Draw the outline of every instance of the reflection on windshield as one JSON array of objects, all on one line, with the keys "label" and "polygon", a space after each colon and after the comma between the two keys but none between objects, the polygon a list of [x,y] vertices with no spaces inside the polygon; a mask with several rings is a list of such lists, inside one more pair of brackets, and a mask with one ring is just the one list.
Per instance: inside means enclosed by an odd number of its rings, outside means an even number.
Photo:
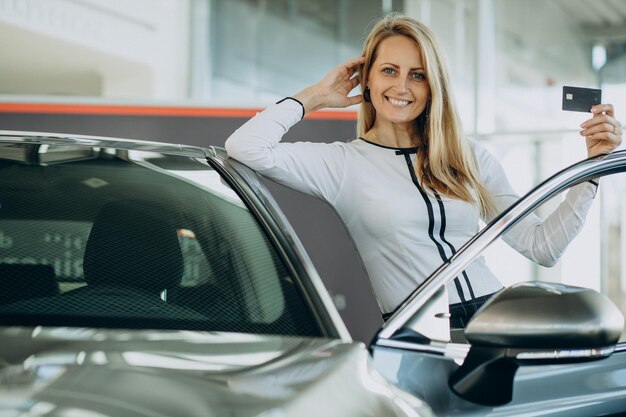
[{"label": "reflection on windshield", "polygon": [[202,158],[160,154],[152,150],[115,149],[106,147],[91,148],[90,158],[77,159],[75,155],[81,146],[45,145],[45,154],[55,154],[55,164],[42,165],[32,161],[15,161],[9,157],[15,150],[35,145],[0,146],[0,215],[0,278],[0,314],[11,318],[13,324],[115,328],[230,331],[247,333],[316,335],[320,333],[286,265],[262,228],[239,197]]}]

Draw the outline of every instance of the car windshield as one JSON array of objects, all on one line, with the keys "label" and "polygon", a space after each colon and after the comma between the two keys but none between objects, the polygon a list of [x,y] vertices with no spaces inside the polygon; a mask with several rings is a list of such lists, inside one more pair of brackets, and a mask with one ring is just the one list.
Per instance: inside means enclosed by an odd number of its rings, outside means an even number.
[{"label": "car windshield", "polygon": [[203,159],[144,151],[15,143],[0,144],[0,287],[0,319],[4,324],[223,331],[292,335],[318,335],[319,331],[299,289],[285,264],[256,220],[239,197]]}]

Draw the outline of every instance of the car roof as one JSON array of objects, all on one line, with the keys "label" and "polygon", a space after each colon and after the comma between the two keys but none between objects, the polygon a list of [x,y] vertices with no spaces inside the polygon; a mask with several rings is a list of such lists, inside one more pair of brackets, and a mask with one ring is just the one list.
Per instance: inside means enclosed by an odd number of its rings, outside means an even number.
[{"label": "car roof", "polygon": [[175,155],[203,158],[216,153],[215,147],[205,148],[195,146],[172,143],[148,141],[133,139],[60,133],[18,131],[0,130],[0,143],[4,142],[47,145],[58,145],[79,146],[112,148],[132,150],[140,150]]}]

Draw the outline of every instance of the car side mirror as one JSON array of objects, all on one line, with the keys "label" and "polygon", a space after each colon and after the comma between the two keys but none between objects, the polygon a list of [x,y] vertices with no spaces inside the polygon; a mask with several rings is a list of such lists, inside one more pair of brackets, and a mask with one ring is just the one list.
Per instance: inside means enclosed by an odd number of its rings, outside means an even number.
[{"label": "car side mirror", "polygon": [[571,363],[605,358],[612,353],[624,327],[624,318],[620,311],[608,298],[593,290],[559,284],[533,282],[518,284],[500,291],[480,309],[466,327],[465,335],[471,347],[463,365],[452,374],[449,383],[453,391],[463,398],[478,404],[493,406],[507,404],[512,398],[514,376],[519,366],[527,365]]}]

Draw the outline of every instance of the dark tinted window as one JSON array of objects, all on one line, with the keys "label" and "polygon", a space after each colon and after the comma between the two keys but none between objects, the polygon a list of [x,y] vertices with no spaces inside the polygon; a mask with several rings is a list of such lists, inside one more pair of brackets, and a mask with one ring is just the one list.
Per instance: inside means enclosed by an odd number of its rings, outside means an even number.
[{"label": "dark tinted window", "polygon": [[[82,159],[68,149],[68,161],[63,161],[63,152],[52,147],[40,148],[32,144],[32,149],[22,153],[24,147],[0,147],[0,284],[0,320],[12,324],[212,330],[278,334],[318,335],[311,313],[283,262],[254,218],[239,198],[204,161],[185,157],[164,156],[148,152],[99,149]],[[54,162],[42,164],[41,159],[28,156],[54,151]]]}]

